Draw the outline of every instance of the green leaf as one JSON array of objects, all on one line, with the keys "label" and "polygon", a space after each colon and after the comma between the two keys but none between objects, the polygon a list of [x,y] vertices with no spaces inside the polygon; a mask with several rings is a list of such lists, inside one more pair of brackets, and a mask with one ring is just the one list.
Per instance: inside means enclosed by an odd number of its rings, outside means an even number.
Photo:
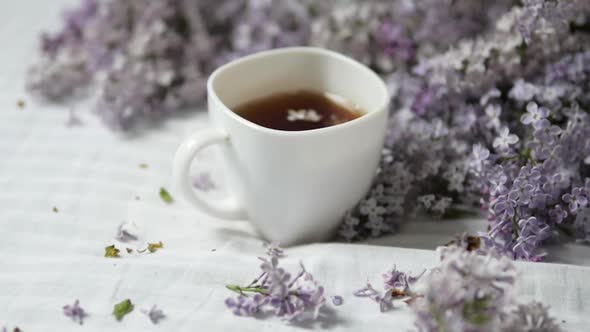
[{"label": "green leaf", "polygon": [[139,168],[143,169],[147,169],[148,168],[148,164],[144,163],[140,163],[139,166]]},{"label": "green leaf", "polygon": [[110,245],[110,246],[105,247],[105,257],[116,258],[120,257],[119,254],[120,250],[116,248],[115,247],[114,245]]},{"label": "green leaf", "polygon": [[115,305],[114,304],[113,314],[116,318],[116,319],[120,321],[123,317],[133,311],[134,307],[134,306],[130,300],[131,299],[126,299],[119,303]]},{"label": "green leaf", "polygon": [[54,213],[58,213],[59,212],[58,208],[54,206],[52,209],[52,210]]},{"label": "green leaf", "polygon": [[160,193],[159,191],[160,196],[164,202],[170,204],[173,202],[173,198],[172,197],[164,187],[160,188]]}]

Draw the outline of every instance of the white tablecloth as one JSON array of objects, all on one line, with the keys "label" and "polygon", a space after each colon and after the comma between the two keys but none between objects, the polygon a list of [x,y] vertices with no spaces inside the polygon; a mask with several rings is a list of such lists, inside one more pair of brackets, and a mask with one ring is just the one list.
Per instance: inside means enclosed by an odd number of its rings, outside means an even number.
[{"label": "white tablecloth", "polygon": [[[19,0],[0,2],[0,38],[2,45],[0,62],[0,326],[18,326],[24,331],[195,331],[227,330],[258,331],[300,330],[301,326],[287,325],[275,318],[263,320],[234,317],[224,306],[224,300],[230,293],[223,287],[227,283],[248,283],[259,269],[256,257],[262,253],[261,242],[247,222],[227,222],[214,219],[178,200],[169,206],[157,195],[160,187],[170,188],[171,159],[176,147],[184,137],[196,129],[207,125],[206,114],[195,112],[165,121],[161,126],[130,137],[107,131],[87,107],[77,107],[85,126],[66,128],[67,108],[35,101],[23,91],[23,72],[34,59],[38,30],[56,26],[61,5],[70,1]],[[437,263],[437,254],[430,249],[448,241],[458,231],[483,229],[482,220],[461,220],[452,222],[426,222],[409,225],[402,234],[373,240],[366,244],[313,244],[288,249],[284,265],[294,269],[300,260],[326,287],[328,295],[344,295],[344,305],[328,311],[320,321],[302,327],[322,329],[361,331],[405,331],[412,327],[413,317],[407,308],[402,307],[386,314],[380,313],[376,304],[350,294],[369,279],[379,283],[381,273],[395,264],[401,269],[418,272]],[[519,287],[523,300],[532,298],[548,303],[566,331],[583,331],[590,322],[589,267],[549,263],[518,263],[523,277]],[[104,247],[113,243],[117,226],[124,221],[133,221],[139,225],[142,241],[163,241],[165,248],[153,254],[112,259],[104,258]],[[154,326],[137,310],[117,323],[111,314],[113,304],[129,297],[140,309],[157,303],[169,318]],[[554,261],[590,265],[589,248],[570,244],[552,249]],[[62,314],[62,306],[78,299],[90,315],[83,326],[76,325]],[[211,171],[216,182],[222,185],[223,175],[218,173],[214,155],[207,151],[197,162],[198,169]],[[15,106],[19,97],[27,101],[24,110]],[[148,169],[139,169],[139,163],[149,164]]]}]

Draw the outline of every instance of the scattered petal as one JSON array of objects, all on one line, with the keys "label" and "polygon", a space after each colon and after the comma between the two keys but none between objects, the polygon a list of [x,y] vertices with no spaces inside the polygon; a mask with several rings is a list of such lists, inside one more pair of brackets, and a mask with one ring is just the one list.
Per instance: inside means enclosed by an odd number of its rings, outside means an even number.
[{"label": "scattered petal", "polygon": [[343,304],[343,300],[342,296],[337,295],[335,296],[331,296],[331,298],[333,305],[338,306],[342,305]]},{"label": "scattered petal", "polygon": [[142,309],[141,312],[147,315],[153,324],[158,324],[158,322],[162,319],[166,317],[162,310],[158,309],[156,305],[153,305],[149,310],[145,309]]},{"label": "scattered petal", "polygon": [[139,230],[137,226],[134,222],[125,222],[118,226],[117,233],[115,237],[118,240],[122,242],[129,242],[138,240],[139,235],[138,237]]},{"label": "scattered petal", "polygon": [[81,326],[83,324],[83,320],[87,315],[83,308],[82,309],[79,305],[79,300],[75,300],[73,304],[71,305],[65,305],[63,308],[64,315],[71,318],[74,322],[78,322]]}]

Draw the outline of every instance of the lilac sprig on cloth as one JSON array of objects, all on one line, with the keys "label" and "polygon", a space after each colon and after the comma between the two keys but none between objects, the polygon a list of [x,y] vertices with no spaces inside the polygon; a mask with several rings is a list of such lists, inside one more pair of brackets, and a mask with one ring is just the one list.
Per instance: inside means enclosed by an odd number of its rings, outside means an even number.
[{"label": "lilac sprig on cloth", "polygon": [[247,286],[227,285],[226,288],[240,294],[236,297],[226,298],[225,304],[237,316],[256,316],[264,312],[269,312],[288,321],[310,319],[317,319],[320,311],[326,301],[324,289],[300,263],[300,270],[295,276],[279,267],[279,260],[284,253],[277,243],[266,244],[266,257],[258,257],[262,262],[261,267],[261,274]]},{"label": "lilac sprig on cloth", "polygon": [[394,308],[394,300],[400,300],[411,301],[418,295],[413,288],[418,280],[426,271],[425,269],[420,275],[412,276],[400,271],[394,266],[392,269],[383,274],[384,288],[383,292],[376,290],[368,281],[366,286],[354,292],[353,294],[358,297],[367,297],[378,303],[382,313]]}]

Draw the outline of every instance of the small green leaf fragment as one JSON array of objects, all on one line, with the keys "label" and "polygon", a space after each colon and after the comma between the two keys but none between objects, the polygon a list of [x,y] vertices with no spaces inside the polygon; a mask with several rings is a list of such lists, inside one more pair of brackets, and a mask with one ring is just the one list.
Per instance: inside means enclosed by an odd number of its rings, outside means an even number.
[{"label": "small green leaf fragment", "polygon": [[131,299],[126,299],[119,303],[115,305],[114,304],[113,314],[119,322],[125,315],[126,315],[133,311],[134,307],[134,306],[130,300]]},{"label": "small green leaf fragment", "polygon": [[119,254],[120,250],[115,247],[114,245],[110,245],[110,246],[105,247],[105,257],[116,258],[120,257]]},{"label": "small green leaf fragment", "polygon": [[59,212],[58,208],[54,206],[52,209],[52,210],[54,213],[58,213]]},{"label": "small green leaf fragment", "polygon": [[170,204],[173,202],[173,198],[172,197],[164,187],[160,188],[160,193],[159,191],[160,196],[164,202]]},{"label": "small green leaf fragment", "polygon": [[139,166],[139,168],[143,169],[147,169],[148,168],[148,164],[144,163],[140,163]]},{"label": "small green leaf fragment", "polygon": [[150,253],[154,253],[155,252],[159,249],[161,249],[163,248],[163,244],[160,240],[158,243],[148,243],[147,249]]}]

